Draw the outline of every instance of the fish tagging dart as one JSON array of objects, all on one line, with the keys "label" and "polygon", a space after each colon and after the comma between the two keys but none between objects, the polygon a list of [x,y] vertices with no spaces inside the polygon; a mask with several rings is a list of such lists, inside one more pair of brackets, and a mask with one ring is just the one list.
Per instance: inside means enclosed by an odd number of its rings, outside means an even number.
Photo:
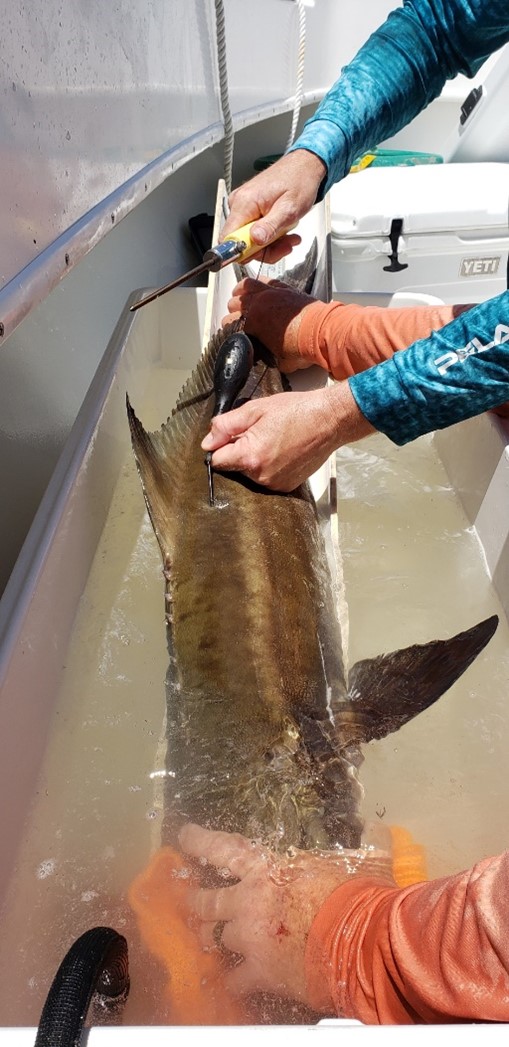
[{"label": "fish tagging dart", "polygon": [[262,246],[252,241],[250,231],[255,222],[251,222],[231,233],[225,241],[217,244],[206,251],[200,264],[176,279],[150,293],[130,307],[130,311],[135,311],[191,279],[205,272],[216,272],[234,261],[241,265],[254,255],[265,249],[269,244],[279,239],[296,226],[292,225]]},{"label": "fish tagging dart", "polygon": [[[240,330],[230,334],[225,338],[217,354],[214,369],[214,383],[215,405],[213,410],[212,417],[225,413],[231,410],[248,377],[254,361],[254,352],[252,343],[244,331]],[[209,492],[209,505],[214,506],[213,472],[211,461],[213,452],[208,452],[205,457],[205,464],[207,468]]]}]

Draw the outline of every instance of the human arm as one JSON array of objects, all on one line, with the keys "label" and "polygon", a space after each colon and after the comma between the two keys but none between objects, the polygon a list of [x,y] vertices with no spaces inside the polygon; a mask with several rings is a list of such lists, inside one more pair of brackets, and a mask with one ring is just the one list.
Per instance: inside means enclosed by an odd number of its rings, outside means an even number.
[{"label": "human arm", "polygon": [[247,278],[235,286],[228,304],[229,315],[224,318],[224,323],[243,317],[245,332],[256,336],[276,357],[280,370],[288,374],[315,364],[327,370],[334,378],[341,380],[381,362],[420,339],[428,337],[433,330],[438,330],[471,306],[440,305],[391,308],[345,304],[339,301],[323,303],[278,281],[269,282]]},{"label": "human arm", "polygon": [[207,862],[239,881],[233,886],[193,891],[190,898],[191,909],[200,922],[200,938],[204,949],[214,948],[216,924],[224,922],[220,940],[227,949],[245,958],[227,975],[228,989],[239,996],[266,989],[305,1003],[319,1013],[357,1018],[367,1024],[446,1023],[452,1021],[509,1021],[509,938],[508,929],[509,852],[483,861],[463,873],[401,889],[396,887],[383,856],[365,851],[299,852],[291,858],[279,858],[238,834],[215,833],[190,824],[182,830],[180,838],[184,852]]},{"label": "human arm", "polygon": [[[252,239],[261,245],[308,211],[317,198],[321,199],[328,189],[347,174],[354,161],[362,152],[374,147],[401,129],[440,93],[446,80],[460,72],[472,77],[486,58],[509,39],[509,10],[505,0],[453,0],[446,4],[438,0],[404,0],[403,6],[392,12],[385,23],[376,30],[342,72],[288,153],[273,165],[234,191],[230,198],[231,213],[224,227],[225,235],[247,222],[259,219],[251,230]],[[266,260],[273,261],[282,256],[275,245],[268,249]]]},{"label": "human arm", "polygon": [[232,412],[213,419],[211,432],[201,446],[214,452],[212,463],[216,469],[241,471],[257,482],[278,490],[291,490],[320,466],[334,450],[378,430],[398,444],[403,444],[438,428],[443,428],[502,404],[509,399],[509,291],[461,314],[450,324],[388,359],[331,387],[306,393],[288,393],[253,401]]},{"label": "human arm", "polygon": [[367,1024],[447,1023],[453,1021],[509,1021],[509,945],[507,901],[509,885],[509,851],[500,856],[486,859],[463,873],[403,889],[389,888],[359,880],[341,886],[325,902],[312,925],[306,948],[307,991],[311,1005],[317,1009],[355,1017]]},{"label": "human arm", "polygon": [[456,318],[453,322],[379,365],[349,379],[350,390],[360,410],[376,429],[384,433],[396,444],[404,444],[427,432],[443,428],[498,406],[509,398],[509,291],[472,308]]},{"label": "human arm", "polygon": [[347,174],[356,157],[367,149],[372,148],[404,127],[440,93],[446,81],[459,73],[472,77],[485,59],[509,40],[509,10],[505,0],[453,0],[445,4],[440,0],[404,0],[403,5],[391,13],[385,23],[372,34],[326,95],[291,149],[311,149],[327,166],[327,177],[321,188],[322,194]]},{"label": "human arm", "polygon": [[240,471],[256,482],[278,491],[292,491],[318,469],[338,447],[357,440],[375,431],[359,409],[345,381],[333,386],[308,392],[283,393],[251,400],[239,408],[213,418],[210,432],[202,442],[203,451],[213,451],[212,466],[221,471]]},{"label": "human arm", "polygon": [[195,825],[188,825],[180,832],[180,844],[185,853],[218,868],[222,874],[238,880],[237,884],[217,889],[199,889],[192,891],[188,900],[193,914],[198,917],[200,941],[205,951],[217,946],[217,924],[224,924],[221,935],[221,945],[245,958],[226,977],[227,987],[234,995],[244,995],[261,989],[305,1002],[307,998],[305,961],[306,945],[313,920],[327,898],[360,867],[372,874],[373,881],[383,886],[392,883],[389,857],[366,849],[325,854],[317,852],[297,852],[291,857],[282,857],[238,834],[210,831]]}]

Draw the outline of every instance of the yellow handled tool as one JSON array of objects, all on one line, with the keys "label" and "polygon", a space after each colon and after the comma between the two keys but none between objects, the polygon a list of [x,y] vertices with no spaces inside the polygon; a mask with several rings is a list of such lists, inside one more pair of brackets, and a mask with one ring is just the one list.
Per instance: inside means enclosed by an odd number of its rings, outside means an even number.
[{"label": "yellow handled tool", "polygon": [[145,305],[192,278],[206,271],[211,271],[215,272],[234,261],[241,264],[262,250],[271,243],[285,235],[291,229],[287,229],[262,247],[251,240],[250,232],[254,222],[250,222],[229,235],[228,239],[214,246],[205,252],[202,263],[175,280],[163,286],[132,305],[130,309],[134,311]]}]

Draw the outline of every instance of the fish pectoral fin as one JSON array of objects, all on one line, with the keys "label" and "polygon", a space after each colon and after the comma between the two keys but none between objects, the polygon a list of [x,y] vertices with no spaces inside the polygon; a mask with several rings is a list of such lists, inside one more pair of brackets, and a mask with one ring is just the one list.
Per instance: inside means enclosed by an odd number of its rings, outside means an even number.
[{"label": "fish pectoral fin", "polygon": [[382,738],[397,730],[431,705],[459,678],[491,639],[498,625],[498,617],[495,615],[447,640],[437,640],[421,645],[416,645],[374,658],[357,662],[349,674],[348,708],[352,717],[358,714],[364,741]]}]

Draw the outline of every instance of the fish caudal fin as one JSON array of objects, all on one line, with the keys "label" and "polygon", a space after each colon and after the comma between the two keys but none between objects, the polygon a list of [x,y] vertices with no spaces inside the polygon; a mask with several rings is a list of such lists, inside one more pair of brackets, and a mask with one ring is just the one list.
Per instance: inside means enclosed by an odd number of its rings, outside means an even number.
[{"label": "fish caudal fin", "polygon": [[348,681],[348,707],[354,721],[358,719],[364,741],[382,738],[397,730],[431,705],[459,678],[491,639],[498,625],[498,617],[495,615],[447,640],[436,640],[423,645],[416,645],[368,660],[360,661],[351,669]]}]

